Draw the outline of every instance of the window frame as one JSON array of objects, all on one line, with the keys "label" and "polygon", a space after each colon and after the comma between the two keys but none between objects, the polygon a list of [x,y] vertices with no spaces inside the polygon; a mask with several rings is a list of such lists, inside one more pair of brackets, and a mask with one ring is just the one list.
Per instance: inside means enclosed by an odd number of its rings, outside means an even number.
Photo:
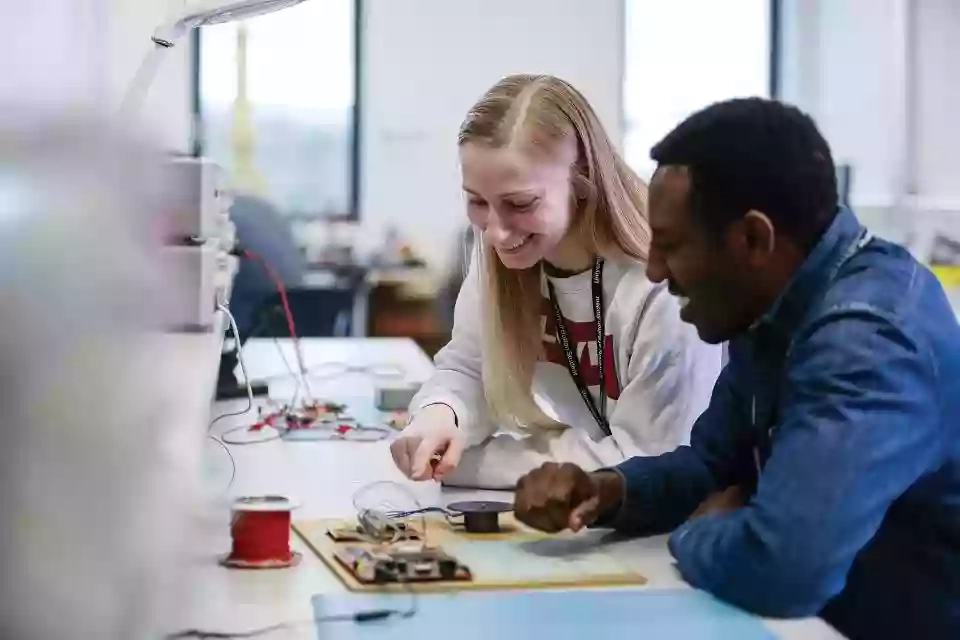
[{"label": "window frame", "polygon": [[[782,77],[781,68],[783,60],[783,0],[768,0],[769,29],[768,40],[768,73],[767,92],[770,99],[779,100],[782,96]],[[627,102],[626,93],[626,41],[629,36],[627,29],[626,17],[630,0],[623,0],[621,6],[623,19],[623,27],[621,31],[622,43],[621,56],[624,64],[621,87],[621,114],[624,154],[626,154],[626,141],[630,131],[630,118],[626,108]]]},{"label": "window frame", "polygon": [[[351,119],[349,158],[350,183],[348,189],[348,205],[346,214],[329,219],[356,222],[360,220],[360,202],[362,185],[361,166],[362,143],[363,67],[363,48],[362,44],[364,19],[364,0],[352,0],[354,6],[353,35],[353,80],[354,92]],[[190,60],[191,76],[190,81],[191,117],[192,121],[190,149],[192,157],[202,157],[205,151],[201,125],[203,109],[201,93],[201,57],[202,27],[190,31]],[[304,216],[300,214],[287,215],[291,221],[328,219],[321,216]]]}]

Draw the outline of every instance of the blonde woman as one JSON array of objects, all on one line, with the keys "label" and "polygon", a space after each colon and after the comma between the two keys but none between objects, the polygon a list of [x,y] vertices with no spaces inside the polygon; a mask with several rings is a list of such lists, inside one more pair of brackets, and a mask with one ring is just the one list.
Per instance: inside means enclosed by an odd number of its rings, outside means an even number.
[{"label": "blonde woman", "polygon": [[651,284],[644,272],[650,234],[646,216],[646,185],[624,164],[585,98],[565,81],[549,76],[516,75],[501,80],[470,110],[458,134],[462,176],[470,223],[481,233],[473,261],[457,300],[452,339],[436,356],[436,370],[412,402],[412,420],[390,448],[396,464],[409,478],[482,488],[512,488],[521,476],[546,462],[572,462],[587,470],[613,465],[635,455],[657,455],[687,443],[692,424],[706,406],[721,365],[721,349],[702,343],[693,328],[680,322],[678,302],[664,285]]}]

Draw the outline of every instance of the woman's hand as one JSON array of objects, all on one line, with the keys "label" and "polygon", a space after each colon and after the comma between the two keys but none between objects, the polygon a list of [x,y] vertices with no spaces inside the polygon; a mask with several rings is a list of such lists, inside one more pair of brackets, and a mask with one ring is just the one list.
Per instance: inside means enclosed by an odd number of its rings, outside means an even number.
[{"label": "woman's hand", "polygon": [[456,423],[456,416],[449,406],[442,404],[435,404],[420,409],[409,424],[391,445],[390,450],[397,467],[409,478],[419,481],[432,479],[440,481],[443,476],[456,468],[464,447],[464,437]]}]

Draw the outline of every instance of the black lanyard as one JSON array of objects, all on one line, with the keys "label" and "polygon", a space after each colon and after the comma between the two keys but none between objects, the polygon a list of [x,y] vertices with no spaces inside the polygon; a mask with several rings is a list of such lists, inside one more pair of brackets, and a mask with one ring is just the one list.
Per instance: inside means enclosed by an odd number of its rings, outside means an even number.
[{"label": "black lanyard", "polygon": [[572,378],[589,410],[605,434],[609,436],[611,432],[605,416],[606,403],[604,365],[605,330],[602,295],[602,279],[603,259],[597,258],[593,267],[592,283],[593,306],[596,328],[598,371],[599,369],[600,407],[597,407],[582,377],[577,357],[570,343],[567,326],[556,297],[552,283],[547,279],[548,291],[555,315],[556,337],[564,352],[567,366]]}]

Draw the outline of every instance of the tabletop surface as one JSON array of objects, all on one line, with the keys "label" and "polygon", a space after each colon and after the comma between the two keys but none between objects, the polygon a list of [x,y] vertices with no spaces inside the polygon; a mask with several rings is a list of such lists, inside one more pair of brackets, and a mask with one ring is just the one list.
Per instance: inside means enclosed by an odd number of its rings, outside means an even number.
[{"label": "tabletop surface", "polygon": [[[422,505],[442,505],[461,499],[512,499],[507,493],[447,490],[434,483],[414,483],[405,479],[393,465],[387,442],[273,441],[230,448],[233,466],[223,449],[208,439],[204,452],[206,482],[216,515],[207,518],[196,546],[192,580],[192,608],[170,623],[170,630],[190,628],[227,633],[240,633],[282,623],[292,623],[257,638],[316,638],[311,601],[314,595],[345,593],[345,588],[295,534],[291,539],[292,547],[304,555],[297,566],[283,570],[253,571],[230,570],[220,567],[216,559],[230,548],[227,501],[233,496],[283,493],[301,505],[294,513],[295,520],[354,515],[353,495],[373,482],[390,481],[403,485]],[[376,386],[424,381],[432,372],[432,363],[412,341],[404,339],[302,339],[301,348],[306,367],[313,371],[309,389],[317,400],[370,402]],[[244,361],[252,379],[270,379],[271,398],[281,401],[291,398],[299,386],[289,372],[296,362],[290,340],[251,340],[244,346]],[[609,550],[648,578],[648,589],[690,588],[680,579],[666,548],[666,539],[662,536],[618,543]],[[842,638],[819,618],[793,621],[764,621],[778,638],[799,639]],[[210,432],[216,435],[252,423],[255,413],[218,420]],[[244,410],[246,399],[214,404],[211,417]]]}]

